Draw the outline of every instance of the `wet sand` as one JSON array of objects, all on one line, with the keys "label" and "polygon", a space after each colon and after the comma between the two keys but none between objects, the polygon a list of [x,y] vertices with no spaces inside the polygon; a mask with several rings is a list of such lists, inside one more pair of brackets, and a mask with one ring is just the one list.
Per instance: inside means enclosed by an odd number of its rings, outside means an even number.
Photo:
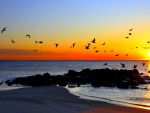
[{"label": "wet sand", "polygon": [[64,88],[60,87],[52,86],[46,86],[42,87],[38,87],[26,88],[12,90],[4,91],[0,91],[0,112],[3,113],[111,113],[149,113],[150,111],[148,110],[140,109],[129,107],[125,107],[111,104],[103,102],[97,101],[87,100],[81,99],[74,95],[70,94],[68,90]]}]

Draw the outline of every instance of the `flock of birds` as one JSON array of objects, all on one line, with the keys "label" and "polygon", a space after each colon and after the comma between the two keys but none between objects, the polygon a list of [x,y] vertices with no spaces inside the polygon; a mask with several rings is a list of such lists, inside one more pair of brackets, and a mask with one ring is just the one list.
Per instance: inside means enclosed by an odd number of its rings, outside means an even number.
[{"label": "flock of birds", "polygon": [[[124,63],[120,63],[121,67],[122,68],[126,68],[126,65]],[[138,66],[134,64],[132,68],[132,69],[136,69],[137,67]],[[142,63],[142,66],[145,66],[146,63]],[[105,65],[109,65],[106,63],[102,64]],[[146,69],[145,70],[146,72]]]},{"label": "flock of birds", "polygon": [[[85,44],[85,49],[87,49],[87,51],[90,47],[91,43],[96,43],[96,39],[95,38],[91,41],[86,45]],[[128,37],[132,35],[132,32],[133,28],[131,28],[130,30],[129,28],[129,33],[127,37],[126,35],[126,39],[130,38]],[[126,65],[123,63],[119,63],[121,64],[121,68],[126,68]],[[1,33],[4,33],[6,31],[6,27],[4,27],[1,31]],[[74,48],[76,44],[77,43],[73,43],[70,48]],[[42,41],[35,41],[35,43],[39,43],[41,44],[44,42]],[[28,34],[26,35],[24,36],[30,38],[32,37]],[[55,45],[56,49],[59,45],[57,42]],[[94,47],[95,53],[96,52],[100,52],[97,50],[95,50],[97,47]],[[12,43],[16,43],[15,42],[12,38],[11,41]],[[107,44],[105,42],[101,44],[103,45],[103,46]],[[137,68],[137,65],[134,65],[133,68]],[[142,63],[143,66],[145,66],[145,63]],[[114,55],[117,56],[119,56],[119,54]],[[105,65],[107,65],[107,63],[102,64]],[[150,41],[146,42],[149,43],[150,43]],[[33,50],[36,51],[37,53],[37,50]],[[113,50],[110,51],[113,52]],[[128,56],[128,54],[125,55]],[[136,48],[138,48],[137,46]],[[106,52],[105,50],[104,52]]]},{"label": "flock of birds", "polygon": [[[92,43],[96,43],[96,39],[95,38],[91,41],[86,45],[85,44],[85,49],[88,49],[86,50],[90,49],[91,42]],[[133,28],[129,29],[129,31],[128,36],[126,36],[126,39],[128,39],[130,35],[131,37],[132,33]],[[6,30],[6,27],[4,27],[1,31],[2,35]],[[94,47],[95,52],[98,53],[99,51],[100,50],[96,49],[98,47]],[[73,43],[70,48],[74,48],[76,44],[77,43]],[[35,43],[39,43],[41,44],[44,42],[42,41],[35,41]],[[24,36],[30,38],[32,37],[28,34],[26,35]],[[57,42],[55,45],[56,49],[59,45]],[[12,43],[16,43],[12,38],[11,41]],[[107,44],[105,42],[101,44],[104,46]],[[119,56],[119,54],[115,54],[115,56]],[[35,52],[36,50],[36,52],[39,50],[34,49]],[[128,56],[128,54],[124,55],[127,56]],[[146,43],[150,43],[149,41]],[[107,50],[103,51],[106,52],[106,51]],[[113,52],[113,50],[110,51]],[[138,48],[137,46],[136,48]]]},{"label": "flock of birds", "polygon": [[[89,49],[91,44],[92,43],[87,43],[89,44],[85,45],[85,49]],[[133,29],[132,27],[130,30],[129,28],[130,33],[129,31],[129,36],[126,36],[126,38],[130,38],[128,37],[133,34],[131,32]],[[96,39],[95,38],[90,42],[95,43],[96,43]],[[106,45],[105,41],[102,45]],[[100,52],[97,50],[95,50],[95,52]],[[119,54],[114,55],[117,56],[119,56]],[[96,47],[93,48],[96,49]],[[107,50],[103,51],[106,52],[106,51]],[[110,51],[113,52],[113,50]],[[125,55],[128,56],[128,54]]]}]

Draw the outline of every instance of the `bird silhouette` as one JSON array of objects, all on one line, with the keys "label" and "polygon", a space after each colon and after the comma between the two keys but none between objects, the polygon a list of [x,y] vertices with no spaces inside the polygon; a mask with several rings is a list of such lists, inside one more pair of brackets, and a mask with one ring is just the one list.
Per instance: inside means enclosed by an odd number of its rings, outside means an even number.
[{"label": "bird silhouette", "polygon": [[37,42],[41,44],[44,42],[42,41]]},{"label": "bird silhouette", "polygon": [[126,36],[126,39],[130,37],[128,36]]},{"label": "bird silhouette", "polygon": [[15,41],[11,39],[12,43],[15,43]]},{"label": "bird silhouette", "polygon": [[128,54],[125,55],[128,56]]},{"label": "bird silhouette", "polygon": [[143,66],[145,66],[145,63],[142,63]]},{"label": "bird silhouette", "polygon": [[38,43],[38,41],[35,41],[35,43]]},{"label": "bird silhouette", "polygon": [[59,44],[55,44],[56,48],[57,48]]},{"label": "bird silhouette", "polygon": [[121,63],[120,63],[122,67],[120,68],[125,68],[125,64]]},{"label": "bird silhouette", "polygon": [[97,43],[95,41],[97,40],[95,38],[90,42],[95,43]]},{"label": "bird silhouette", "polygon": [[129,33],[129,35],[132,35],[132,33]]},{"label": "bird silhouette", "polygon": [[128,31],[132,31],[134,29],[132,28]]},{"label": "bird silhouette", "polygon": [[84,47],[86,48],[84,49],[89,49],[89,45]]},{"label": "bird silhouette", "polygon": [[110,51],[113,52],[113,50]]},{"label": "bird silhouette", "polygon": [[103,51],[106,52],[106,51],[107,50]]},{"label": "bird silhouette", "polygon": [[114,55],[117,56],[119,56],[119,54]]},{"label": "bird silhouette", "polygon": [[2,34],[5,30],[6,32],[6,27],[2,29],[1,32]]},{"label": "bird silhouette", "polygon": [[36,50],[32,50],[36,52],[38,51]]},{"label": "bird silhouette", "polygon": [[101,45],[105,45],[105,41],[104,43]]},{"label": "bird silhouette", "polygon": [[73,43],[72,45],[73,49],[76,43]]},{"label": "bird silhouette", "polygon": [[28,36],[30,39],[30,35],[28,34],[24,37]]},{"label": "bird silhouette", "polygon": [[96,49],[96,47],[93,48]]},{"label": "bird silhouette", "polygon": [[107,65],[107,63],[102,64],[105,65]]},{"label": "bird silhouette", "polygon": [[149,43],[149,42],[150,41],[146,42]]},{"label": "bird silhouette", "polygon": [[88,46],[90,46],[90,43],[88,43]]},{"label": "bird silhouette", "polygon": [[95,52],[99,52],[97,49]]},{"label": "bird silhouette", "polygon": [[134,65],[133,68],[137,68],[137,65]]}]

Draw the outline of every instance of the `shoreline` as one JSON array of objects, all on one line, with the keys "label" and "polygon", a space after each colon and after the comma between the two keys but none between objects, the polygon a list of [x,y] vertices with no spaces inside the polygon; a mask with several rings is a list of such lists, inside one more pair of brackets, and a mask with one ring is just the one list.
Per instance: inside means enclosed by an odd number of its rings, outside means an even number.
[{"label": "shoreline", "polygon": [[129,107],[116,105],[100,101],[87,100],[79,98],[79,97],[72,94],[66,88],[54,86],[39,86],[41,87],[36,87],[24,88],[16,89],[12,90],[0,91],[0,108],[2,113],[17,113],[15,112],[29,113],[33,112],[40,113],[97,113],[101,112],[110,113],[110,112],[115,113],[130,113],[134,112],[139,113],[147,113],[150,111],[144,109]]}]

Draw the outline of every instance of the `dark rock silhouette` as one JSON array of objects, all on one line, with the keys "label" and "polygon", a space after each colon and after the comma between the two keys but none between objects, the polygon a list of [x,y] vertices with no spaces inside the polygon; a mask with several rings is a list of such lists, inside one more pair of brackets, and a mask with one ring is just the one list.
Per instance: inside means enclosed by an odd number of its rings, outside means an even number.
[{"label": "dark rock silhouette", "polygon": [[44,73],[43,75],[39,74],[34,75],[25,77],[20,77],[16,78],[13,80],[9,80],[5,81],[6,84],[10,86],[14,84],[19,84],[27,86],[44,86],[55,85],[64,86],[64,87],[68,85],[70,88],[72,85],[73,84],[77,84],[74,86],[80,87],[80,85],[89,84],[89,83],[94,87],[102,87],[100,86],[108,87],[112,87],[117,86],[118,88],[129,89],[134,89],[138,88],[138,85],[141,84],[146,84],[148,83],[144,80],[150,80],[150,77],[146,76],[145,77],[143,76],[141,77],[139,72],[136,68],[132,70],[120,69],[121,70],[115,69],[117,70],[105,68],[106,69],[91,69],[93,70],[86,68],[88,69],[83,69],[82,71],[78,72],[73,70],[69,70],[67,74],[54,76],[49,74],[50,73]]}]

